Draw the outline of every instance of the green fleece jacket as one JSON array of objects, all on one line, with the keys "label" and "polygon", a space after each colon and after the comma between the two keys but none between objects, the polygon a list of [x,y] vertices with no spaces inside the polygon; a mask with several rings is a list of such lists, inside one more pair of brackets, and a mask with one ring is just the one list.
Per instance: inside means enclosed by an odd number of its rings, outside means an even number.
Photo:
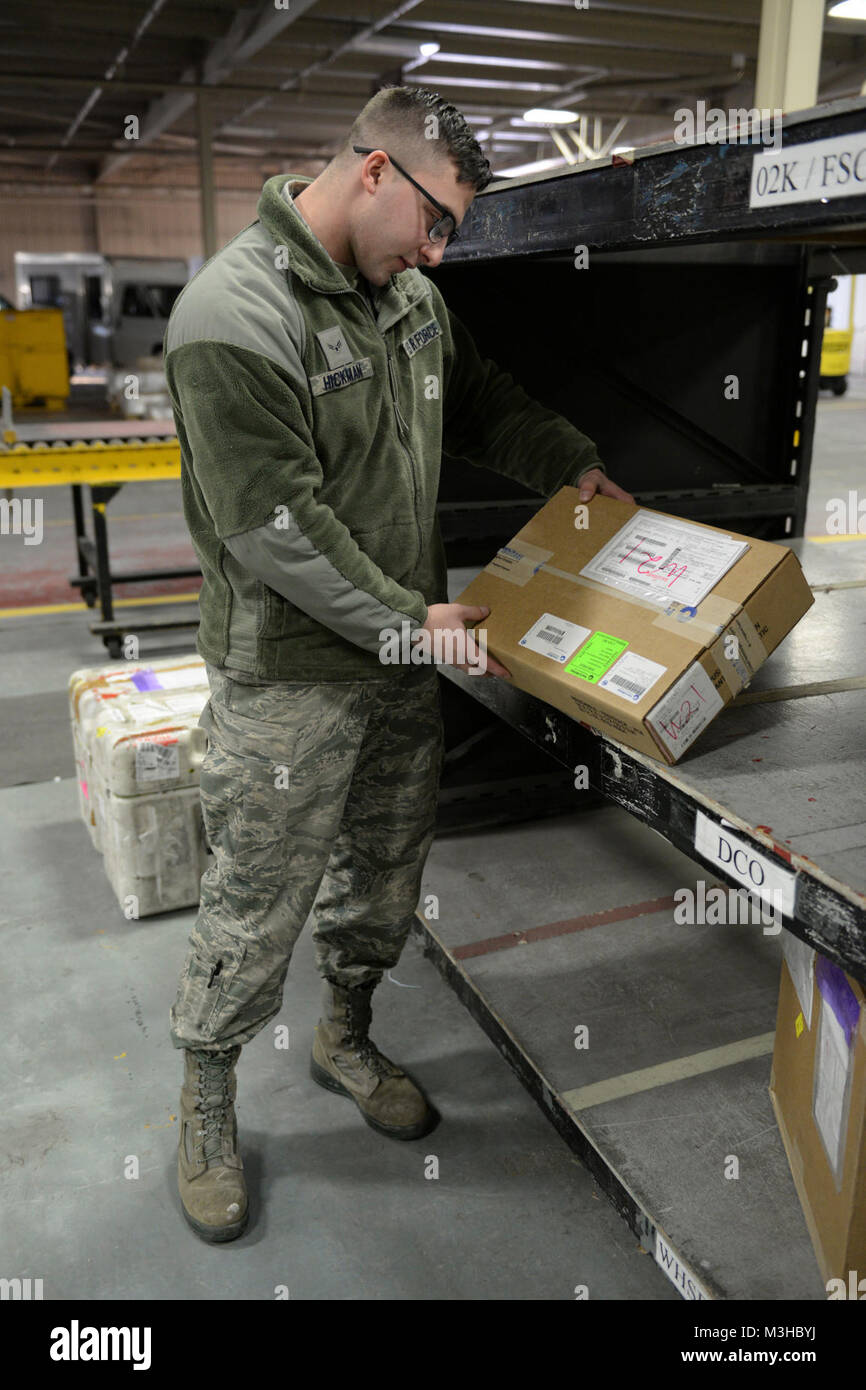
[{"label": "green fleece jacket", "polygon": [[257,205],[258,217],[205,264],[178,296],[166,330],[164,362],[181,452],[181,483],[185,517],[203,574],[197,649],[205,659],[242,679],[312,682],[390,679],[403,668],[379,661],[389,632],[409,635],[424,623],[429,605],[448,601],[446,561],[436,510],[441,455],[496,470],[548,497],[600,463],[594,443],[564,418],[530,398],[503,370],[478,354],[470,335],[431,280],[413,268],[396,275],[370,299],[358,271],[335,264],[291,200],[311,180],[280,174],[267,180]]}]

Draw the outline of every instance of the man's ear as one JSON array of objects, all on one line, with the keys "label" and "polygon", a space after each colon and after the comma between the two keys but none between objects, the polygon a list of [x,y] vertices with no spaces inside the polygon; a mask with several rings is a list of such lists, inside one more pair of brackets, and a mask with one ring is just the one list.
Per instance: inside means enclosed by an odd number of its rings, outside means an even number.
[{"label": "man's ear", "polygon": [[369,177],[374,185],[378,186],[381,182],[386,165],[384,160],[379,159],[372,162],[367,169],[365,174],[365,166],[370,157],[366,156],[361,167],[360,179],[364,187],[365,177]]}]

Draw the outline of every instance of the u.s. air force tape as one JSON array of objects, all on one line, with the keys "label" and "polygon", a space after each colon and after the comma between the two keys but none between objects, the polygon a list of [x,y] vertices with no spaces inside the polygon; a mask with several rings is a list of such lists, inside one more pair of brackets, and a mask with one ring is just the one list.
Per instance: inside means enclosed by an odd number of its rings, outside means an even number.
[{"label": "u.s. air force tape", "polygon": [[418,329],[403,341],[401,345],[410,358],[419,350],[424,347],[431,341],[442,336],[442,330],[437,319],[433,318]]},{"label": "u.s. air force tape", "polygon": [[310,378],[310,386],[312,394],[316,396],[353,384],[360,380],[372,377],[373,371],[371,359],[367,357],[349,363],[319,375]]}]

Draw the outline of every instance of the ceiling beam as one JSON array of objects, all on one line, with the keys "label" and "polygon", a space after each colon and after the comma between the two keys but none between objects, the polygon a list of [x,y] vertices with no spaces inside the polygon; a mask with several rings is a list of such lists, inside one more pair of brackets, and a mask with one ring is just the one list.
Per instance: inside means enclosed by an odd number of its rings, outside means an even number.
[{"label": "ceiling beam", "polygon": [[[212,89],[219,86],[235,67],[247,63],[263,48],[267,47],[314,4],[317,0],[292,0],[288,8],[277,8],[272,4],[246,7],[238,11],[227,33],[208,50],[197,70],[194,66],[188,67],[182,75],[181,84],[195,83]],[[152,102],[141,118],[139,126],[139,142],[147,143],[172,126],[192,106],[194,94],[175,90]],[[103,161],[96,177],[99,182],[117,171],[130,156],[126,153],[112,155]]]}]

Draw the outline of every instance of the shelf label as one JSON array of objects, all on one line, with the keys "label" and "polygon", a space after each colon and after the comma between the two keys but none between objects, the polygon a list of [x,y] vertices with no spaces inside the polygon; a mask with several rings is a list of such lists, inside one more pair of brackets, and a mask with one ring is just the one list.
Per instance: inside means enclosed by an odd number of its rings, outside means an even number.
[{"label": "shelf label", "polygon": [[700,1301],[711,1300],[712,1296],[691,1268],[672,1250],[657,1227],[655,1231],[654,1254],[656,1262],[686,1301]]},{"label": "shelf label", "polygon": [[721,826],[697,809],[695,825],[694,847],[703,857],[724,870],[727,875],[739,881],[745,888],[788,917],[794,917],[794,904],[796,873],[779,865],[771,856],[763,855],[725,826]]},{"label": "shelf label", "polygon": [[783,204],[835,199],[866,194],[866,131],[861,130],[847,134],[755,154],[752,163],[749,208],[765,208]]}]

